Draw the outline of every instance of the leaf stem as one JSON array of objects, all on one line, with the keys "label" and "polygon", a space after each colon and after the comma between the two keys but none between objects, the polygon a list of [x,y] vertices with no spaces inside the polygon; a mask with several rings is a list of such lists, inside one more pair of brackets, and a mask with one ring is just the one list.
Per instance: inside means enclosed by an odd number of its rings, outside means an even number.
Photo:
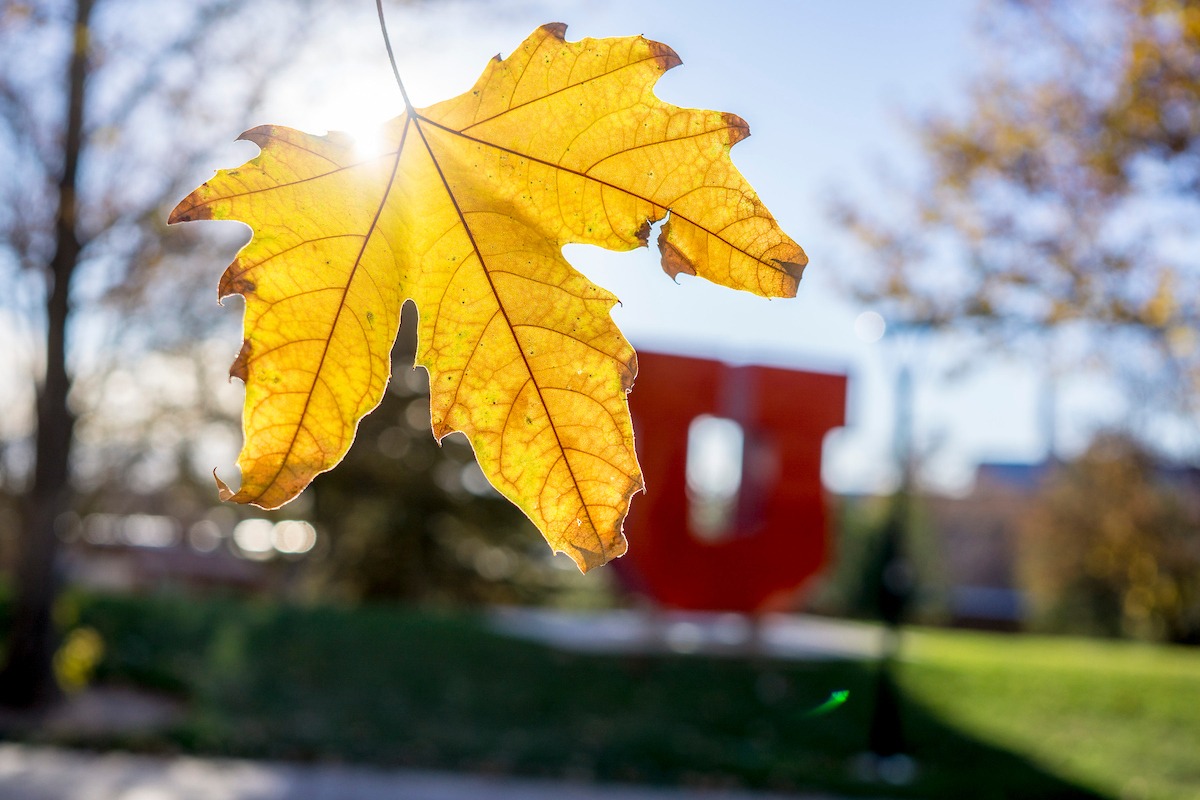
[{"label": "leaf stem", "polygon": [[404,101],[406,109],[410,116],[414,114],[415,110],[408,96],[400,74],[391,44],[389,35],[387,30],[382,0],[376,0],[376,4],[381,32],[383,37],[388,57],[397,83]]}]

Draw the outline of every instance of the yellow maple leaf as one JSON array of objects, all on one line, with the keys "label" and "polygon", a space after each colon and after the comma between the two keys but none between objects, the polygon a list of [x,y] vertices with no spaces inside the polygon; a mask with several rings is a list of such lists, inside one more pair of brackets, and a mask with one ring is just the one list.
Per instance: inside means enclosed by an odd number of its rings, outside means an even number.
[{"label": "yellow maple leaf", "polygon": [[626,398],[636,373],[636,354],[609,317],[616,298],[578,273],[561,255],[563,244],[586,243],[622,251],[645,245],[650,225],[671,213],[658,239],[666,272],[687,273],[766,296],[793,296],[807,257],[780,229],[728,157],[729,147],[749,134],[746,124],[733,114],[678,108],[654,97],[653,84],[680,60],[669,47],[640,37],[567,42],[563,24],[541,26],[507,59],[494,58],[470,92],[425,109],[411,109],[387,124],[385,153],[364,159],[344,134],[317,136],[267,125],[242,134],[261,148],[261,155],[237,169],[222,171],[180,203],[169,220],[234,219],[250,224],[254,235],[222,277],[219,294],[245,296],[245,341],[230,373],[246,382],[240,491],[221,487],[223,498],[273,509],[293,499],[316,475],[337,465],[350,446],[359,420],[379,403],[389,377],[389,356],[405,300],[413,300],[419,312],[417,363],[429,371],[433,433],[440,438],[455,430],[467,434],[487,479],[531,518],[554,549],[568,553],[585,570],[624,553],[622,526],[632,495],[642,489]]}]

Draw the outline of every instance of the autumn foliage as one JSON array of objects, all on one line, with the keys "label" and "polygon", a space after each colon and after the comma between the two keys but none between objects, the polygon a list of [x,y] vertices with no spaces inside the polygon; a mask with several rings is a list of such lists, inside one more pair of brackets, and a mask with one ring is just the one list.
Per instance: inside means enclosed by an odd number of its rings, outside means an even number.
[{"label": "autumn foliage", "polygon": [[1195,535],[1200,513],[1196,500],[1196,474],[1191,470],[1169,469],[1129,436],[1109,433],[1098,437],[1077,460],[1061,466],[1034,499],[1021,524],[1022,579],[1029,591],[1035,626],[1048,631],[1127,636],[1183,643],[1200,643],[1200,544]]},{"label": "autumn foliage", "polygon": [[346,135],[316,136],[270,125],[243,134],[261,148],[261,155],[239,168],[222,171],[180,203],[170,220],[235,219],[250,224],[254,235],[220,280],[220,295],[242,294],[246,298],[245,340],[230,373],[246,383],[240,490],[221,489],[226,498],[273,509],[293,499],[316,475],[337,465],[350,446],[359,420],[379,403],[389,378],[389,358],[404,301],[413,301],[419,312],[417,363],[430,373],[432,430],[439,439],[457,430],[467,435],[487,479],[534,521],[554,549],[566,552],[585,570],[624,553],[622,526],[632,495],[643,488],[626,399],[637,372],[635,352],[609,317],[616,298],[578,273],[561,255],[564,244],[585,243],[622,251],[646,245],[651,225],[666,218],[658,238],[663,268],[769,297],[794,295],[807,256],[779,227],[728,157],[730,147],[749,134],[746,122],[731,114],[679,108],[654,97],[653,83],[680,60],[668,46],[637,37],[567,42],[562,24],[539,28],[510,57],[491,61],[471,91],[426,109],[409,109],[387,125],[385,153],[365,157]]},{"label": "autumn foliage", "polygon": [[1087,7],[1064,0],[996,0],[982,4],[980,65],[961,111],[928,113],[913,122],[924,167],[913,181],[881,181],[881,187],[898,189],[880,204],[840,203],[835,210],[846,229],[860,241],[872,267],[853,286],[859,298],[877,305],[890,319],[925,326],[983,332],[1005,348],[1035,336],[1040,346],[1060,330],[1060,355],[1047,359],[1040,347],[1036,359],[1075,369],[1082,349],[1136,382],[1157,382],[1151,401],[1160,406],[1188,407],[1200,372],[1199,317],[1194,299],[1200,288],[1195,252],[1200,181],[1200,1],[1102,0]]}]

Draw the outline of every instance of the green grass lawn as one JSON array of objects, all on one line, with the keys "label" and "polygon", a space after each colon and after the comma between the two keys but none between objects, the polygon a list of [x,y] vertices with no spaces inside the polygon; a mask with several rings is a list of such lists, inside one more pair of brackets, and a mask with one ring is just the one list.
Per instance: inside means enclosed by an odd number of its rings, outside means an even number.
[{"label": "green grass lawn", "polygon": [[[185,697],[189,710],[185,721],[167,734],[126,744],[144,748],[285,759],[346,761],[600,780],[827,791],[850,795],[963,798],[1200,798],[1200,651],[1100,642],[922,630],[909,635],[898,671],[905,737],[919,767],[915,782],[903,787],[865,781],[855,772],[856,756],[865,749],[875,678],[873,665],[854,662],[759,662],[703,657],[603,657],[566,654],[493,635],[474,619],[387,608],[296,608],[231,601],[110,598],[84,600],[80,621],[99,630],[108,648],[97,679],[159,688]],[[838,689],[850,689],[849,701],[831,713],[810,718],[806,713]]]},{"label": "green grass lawn", "polygon": [[943,631],[921,631],[910,639],[902,683],[909,696],[941,720],[988,743],[1024,757],[1052,773],[1102,794],[1124,798],[1200,798],[1200,649],[1078,639],[1024,636],[1010,637]]}]

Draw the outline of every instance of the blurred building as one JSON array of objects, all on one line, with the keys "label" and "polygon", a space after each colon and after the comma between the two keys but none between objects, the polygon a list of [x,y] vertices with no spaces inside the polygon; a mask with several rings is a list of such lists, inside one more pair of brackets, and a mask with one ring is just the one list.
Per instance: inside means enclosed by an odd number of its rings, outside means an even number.
[{"label": "blurred building", "polygon": [[1021,463],[981,463],[977,468],[973,491],[965,497],[928,496],[923,498],[946,592],[946,609],[951,625],[1014,630],[1020,628],[1026,612],[1026,604],[1019,586],[1017,570],[1021,517],[1053,471],[1053,462]]}]

